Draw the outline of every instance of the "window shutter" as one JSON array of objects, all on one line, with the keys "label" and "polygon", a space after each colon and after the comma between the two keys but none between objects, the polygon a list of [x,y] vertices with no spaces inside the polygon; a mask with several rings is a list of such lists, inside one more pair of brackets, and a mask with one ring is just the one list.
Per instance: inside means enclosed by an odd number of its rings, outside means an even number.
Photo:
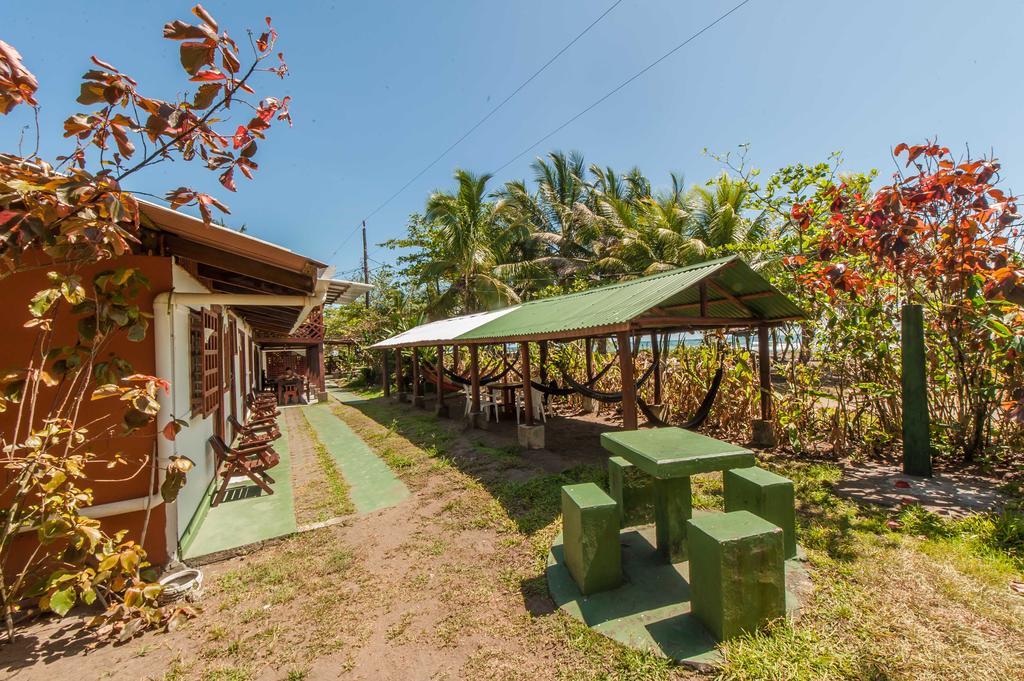
[{"label": "window shutter", "polygon": [[190,379],[190,410],[193,415],[203,414],[204,402],[204,352],[203,329],[203,317],[201,313],[193,310],[189,310],[189,357]]},{"label": "window shutter", "polygon": [[221,385],[221,354],[220,350],[221,326],[221,319],[219,314],[205,309],[202,311],[204,334],[212,330],[204,344],[203,361],[203,413],[204,417],[216,411],[220,403]]}]

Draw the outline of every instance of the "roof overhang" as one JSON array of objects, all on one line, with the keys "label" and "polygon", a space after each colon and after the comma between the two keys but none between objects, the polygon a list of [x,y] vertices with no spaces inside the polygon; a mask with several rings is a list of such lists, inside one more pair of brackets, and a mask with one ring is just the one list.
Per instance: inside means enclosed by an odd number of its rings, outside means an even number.
[{"label": "roof overhang", "polygon": [[[160,248],[164,255],[177,257],[202,282],[214,293],[234,295],[239,302],[231,306],[259,333],[266,336],[286,337],[302,325],[312,310],[325,303],[340,304],[348,303],[372,287],[362,283],[324,278],[329,269],[324,263],[244,233],[217,225],[208,225],[196,217],[146,201],[139,200],[144,226],[159,232]],[[279,299],[303,300],[302,304],[268,305],[259,301],[261,296],[275,296]]]}]

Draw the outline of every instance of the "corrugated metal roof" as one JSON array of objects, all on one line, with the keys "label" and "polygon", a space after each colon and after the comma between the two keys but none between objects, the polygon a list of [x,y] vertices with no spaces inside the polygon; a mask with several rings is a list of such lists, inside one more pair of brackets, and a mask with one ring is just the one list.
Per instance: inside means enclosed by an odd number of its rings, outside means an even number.
[{"label": "corrugated metal roof", "polygon": [[538,337],[568,338],[627,330],[632,323],[647,317],[669,318],[683,328],[688,319],[699,319],[700,282],[714,282],[730,295],[726,295],[714,286],[707,286],[707,318],[723,320],[720,326],[728,326],[728,320],[735,319],[738,326],[752,321],[751,312],[758,323],[803,317],[800,309],[737,256],[725,258],[576,293],[533,301],[494,312],[459,317],[423,325],[375,345],[379,348],[457,342],[507,342]]},{"label": "corrugated metal roof", "polygon": [[341,305],[351,303],[360,296],[373,289],[372,285],[363,283],[344,280],[331,279],[327,281],[327,287],[324,302],[331,305],[336,304]]},{"label": "corrugated metal roof", "polygon": [[433,344],[430,342],[452,341],[471,330],[488,322],[513,312],[519,306],[515,306],[494,311],[479,313],[440,320],[421,325],[373,345],[374,348],[381,348]]}]

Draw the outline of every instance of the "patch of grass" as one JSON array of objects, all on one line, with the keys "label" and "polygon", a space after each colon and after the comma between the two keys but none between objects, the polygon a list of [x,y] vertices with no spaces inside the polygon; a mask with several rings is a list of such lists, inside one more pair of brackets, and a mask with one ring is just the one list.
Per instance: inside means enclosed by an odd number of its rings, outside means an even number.
[{"label": "patch of grass", "polygon": [[479,452],[487,455],[504,462],[520,459],[520,448],[515,445],[511,445],[500,447],[495,447],[489,446],[482,441],[477,440],[473,442],[474,448]]},{"label": "patch of grass", "polygon": [[252,678],[251,674],[245,669],[237,667],[219,667],[221,668],[211,669],[204,672],[202,677],[203,681],[247,681]]},{"label": "patch of grass", "polygon": [[494,486],[491,491],[494,497],[506,511],[520,533],[530,535],[552,523],[561,514],[561,486],[570,484],[586,482],[594,482],[604,489],[607,489],[607,474],[603,467],[580,465],[562,473],[537,476],[525,481],[503,481]]},{"label": "patch of grass", "polygon": [[818,632],[811,629],[796,627],[784,620],[775,623],[766,630],[732,640],[722,649],[728,661],[719,678],[726,680],[740,680],[773,678],[790,680],[856,678],[854,662],[848,653],[823,640]]},{"label": "patch of grass", "polygon": [[163,675],[163,681],[182,681],[185,677],[189,667],[183,662],[180,656],[173,659],[168,666]]},{"label": "patch of grass", "polygon": [[316,457],[328,489],[331,508],[335,516],[349,515],[355,512],[355,508],[350,496],[350,488],[335,464],[333,457],[319,438],[304,412],[301,412],[308,436],[312,442]]},{"label": "patch of grass", "polygon": [[396,640],[405,634],[412,622],[413,618],[413,613],[408,612],[403,614],[399,621],[387,629],[385,633],[385,638],[389,641]]}]

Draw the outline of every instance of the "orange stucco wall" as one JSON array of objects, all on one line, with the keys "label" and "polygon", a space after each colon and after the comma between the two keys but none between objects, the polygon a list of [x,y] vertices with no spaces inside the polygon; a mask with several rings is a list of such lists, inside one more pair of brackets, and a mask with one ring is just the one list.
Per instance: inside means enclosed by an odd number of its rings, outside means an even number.
[{"label": "orange stucco wall", "polygon": [[[108,469],[105,461],[95,463],[87,469],[95,505],[146,496],[150,493],[150,469],[144,465],[150,455],[155,456],[156,426],[152,424],[126,437],[120,435],[120,430],[98,442],[94,449],[103,460],[119,451],[128,463]],[[22,327],[29,318],[27,306],[35,292],[47,287],[46,268],[10,276],[1,283],[0,312],[0,371],[26,367],[36,338],[35,330]],[[122,267],[136,267],[149,279],[150,287],[140,295],[137,302],[144,311],[151,313],[153,300],[157,294],[171,289],[171,259],[146,256],[127,256],[119,259],[85,267],[79,273],[85,283],[101,271]],[[135,373],[155,374],[155,348],[151,328],[142,342],[131,342],[120,335],[106,347],[102,359],[111,353],[130,362]],[[166,560],[164,533],[164,509],[160,505],[151,514],[145,545],[152,562],[158,564]],[[144,512],[101,519],[106,531],[129,529],[129,537],[138,541],[143,523]],[[79,424],[102,418],[117,406],[114,400],[89,401],[82,401]],[[55,345],[71,345],[76,337],[75,325],[58,322],[55,327]],[[8,443],[13,437],[16,409],[0,414],[0,431]],[[116,420],[107,419],[99,426],[89,428],[92,433],[102,432],[105,426],[119,423],[119,412]],[[43,394],[38,408],[44,412],[50,407],[51,391]],[[32,535],[28,534],[18,542],[20,550],[31,549]]]}]

